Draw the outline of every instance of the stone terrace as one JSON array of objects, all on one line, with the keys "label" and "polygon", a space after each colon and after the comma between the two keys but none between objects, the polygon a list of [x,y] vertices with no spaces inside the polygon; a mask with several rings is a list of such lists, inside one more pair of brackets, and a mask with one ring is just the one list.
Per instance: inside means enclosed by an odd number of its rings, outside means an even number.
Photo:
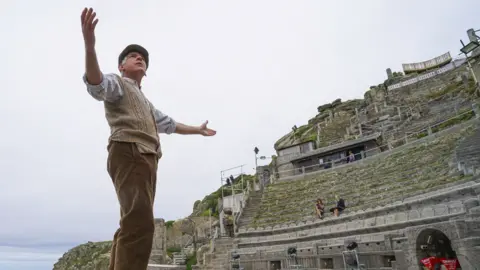
[{"label": "stone terrace", "polygon": [[283,182],[268,186],[264,192],[262,199],[256,209],[256,214],[254,220],[239,231],[245,231],[245,227],[268,227],[315,219],[314,202],[316,198],[322,198],[326,204],[327,220],[333,217],[328,212],[329,208],[334,206],[334,196],[338,195],[346,200],[347,207],[345,214],[349,212],[374,208],[398,201],[402,201],[405,198],[425,193],[470,180],[472,177],[466,177],[458,171],[455,159],[455,148],[462,138],[467,137],[472,133],[477,121],[469,121],[470,126],[458,132],[446,132],[433,137],[428,137],[377,158],[369,159],[343,167],[308,176],[302,180]]}]

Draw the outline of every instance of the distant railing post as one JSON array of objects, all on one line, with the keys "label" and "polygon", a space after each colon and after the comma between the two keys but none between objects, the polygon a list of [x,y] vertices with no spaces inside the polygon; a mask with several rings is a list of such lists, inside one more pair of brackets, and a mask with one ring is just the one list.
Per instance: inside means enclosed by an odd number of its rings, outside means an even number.
[{"label": "distant railing post", "polygon": [[475,118],[478,118],[476,119],[480,118],[480,112],[479,107],[477,103],[473,103],[472,106],[473,111],[475,115]]}]

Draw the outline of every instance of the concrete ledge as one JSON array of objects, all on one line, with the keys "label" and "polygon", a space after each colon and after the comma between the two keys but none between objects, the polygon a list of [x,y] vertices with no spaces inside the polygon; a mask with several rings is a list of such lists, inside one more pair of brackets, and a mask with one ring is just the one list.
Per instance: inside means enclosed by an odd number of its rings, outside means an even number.
[{"label": "concrete ledge", "polygon": [[186,266],[182,265],[167,265],[153,264],[149,264],[147,270],[185,270],[186,268]]}]

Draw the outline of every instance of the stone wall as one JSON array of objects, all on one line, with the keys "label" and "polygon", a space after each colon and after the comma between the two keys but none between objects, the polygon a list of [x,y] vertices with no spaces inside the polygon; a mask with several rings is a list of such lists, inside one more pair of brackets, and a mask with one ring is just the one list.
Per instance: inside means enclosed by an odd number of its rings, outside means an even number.
[{"label": "stone wall", "polygon": [[[183,248],[187,244],[191,243],[191,235],[185,235],[181,230],[179,225],[182,220],[177,220],[171,228],[166,229],[166,248]],[[209,237],[210,233],[210,221],[209,217],[191,217],[192,220],[194,220],[197,230],[197,239],[199,243],[203,243]],[[212,216],[211,220],[212,224],[218,221],[218,218]]]},{"label": "stone wall", "polygon": [[241,254],[242,266],[247,270],[253,269],[257,270],[267,269],[269,261],[281,261],[283,267],[289,267],[292,263],[286,252],[289,247],[296,247],[299,261],[304,267],[317,269],[324,262],[331,260],[334,265],[335,269],[343,269],[343,260],[342,253],[345,249],[346,243],[353,240],[359,244],[357,250],[361,253],[360,260],[369,269],[379,269],[384,266],[391,270],[392,265],[388,263],[388,259],[395,258],[396,269],[418,269],[418,262],[423,257],[417,246],[419,234],[426,229],[433,229],[441,231],[452,241],[452,246],[456,251],[463,269],[476,269],[472,266],[480,263],[474,254],[476,249],[480,246],[480,212],[475,212],[479,206],[480,184],[478,179],[468,183],[428,194],[399,203],[376,209],[367,210],[328,221],[318,220],[314,222],[303,222],[296,224],[238,232],[236,241],[237,247],[236,252]]}]

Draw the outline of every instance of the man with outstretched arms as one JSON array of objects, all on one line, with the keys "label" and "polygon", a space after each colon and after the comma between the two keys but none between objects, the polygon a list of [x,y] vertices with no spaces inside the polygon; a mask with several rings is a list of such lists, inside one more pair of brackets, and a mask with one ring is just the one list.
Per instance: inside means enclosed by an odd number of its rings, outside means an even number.
[{"label": "man with outstretched arms", "polygon": [[207,128],[208,121],[199,126],[191,126],[180,123],[155,108],[143,93],[141,82],[149,65],[149,52],[140,45],[133,44],[126,47],[120,54],[118,60],[118,68],[121,75],[113,74],[104,74],[100,70],[95,51],[95,38],[94,31],[98,21],[92,8],[85,8],[81,15],[81,20],[86,56],[86,69],[83,79],[86,85],[88,93],[95,99],[104,102],[105,116],[111,130],[108,146],[107,170],[113,182],[120,206],[120,228],[114,233],[109,270],[146,270],[151,252],[154,232],[154,221],[153,208],[156,186],[157,164],[162,155],[158,133],[197,134],[205,136],[212,136],[216,134],[214,130]]}]

